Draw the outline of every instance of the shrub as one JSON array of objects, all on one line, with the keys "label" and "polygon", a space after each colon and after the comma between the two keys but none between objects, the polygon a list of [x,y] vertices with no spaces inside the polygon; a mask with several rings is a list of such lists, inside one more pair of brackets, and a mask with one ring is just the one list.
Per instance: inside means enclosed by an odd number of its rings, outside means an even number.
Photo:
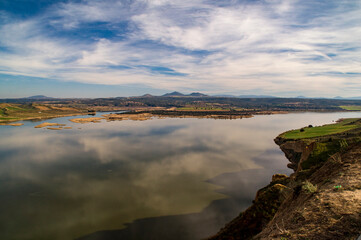
[{"label": "shrub", "polygon": [[307,181],[303,184],[302,189],[308,192],[309,193],[313,193],[317,191],[317,185],[313,185],[311,182]]},{"label": "shrub", "polygon": [[346,140],[345,139],[341,139],[339,142],[341,148],[347,148],[348,146],[348,144]]}]

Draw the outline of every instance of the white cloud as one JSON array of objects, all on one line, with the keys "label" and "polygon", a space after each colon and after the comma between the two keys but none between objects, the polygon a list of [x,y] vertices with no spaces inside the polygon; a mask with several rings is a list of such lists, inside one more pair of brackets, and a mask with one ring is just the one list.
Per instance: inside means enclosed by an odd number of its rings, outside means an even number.
[{"label": "white cloud", "polygon": [[[306,11],[308,6],[297,1],[268,0],[263,2],[227,5],[222,7],[210,4],[204,1],[135,1],[130,4],[124,1],[88,1],[55,5],[42,15],[26,20],[14,20],[0,26],[0,44],[11,51],[2,53],[0,68],[7,73],[89,83],[110,84],[142,84],[176,90],[186,87],[209,92],[248,91],[260,89],[264,92],[282,94],[286,96],[286,92],[301,92],[305,95],[327,96],[332,95],[348,95],[346,83],[357,84],[356,78],[346,74],[360,72],[361,66],[361,9],[359,4],[350,8],[345,7],[348,2],[321,14]],[[128,24],[127,32],[115,32],[125,36],[120,39],[103,37],[96,39],[89,32],[89,41],[72,38],[68,31],[82,32],[82,26],[90,23],[103,22],[112,27],[111,31],[119,31],[119,24],[124,21]],[[142,66],[166,67],[187,75],[183,76],[160,74]],[[50,27],[57,29],[58,34],[49,34],[46,22],[50,22]],[[337,72],[345,74],[328,74],[331,72]],[[206,51],[200,53],[193,51]]]}]

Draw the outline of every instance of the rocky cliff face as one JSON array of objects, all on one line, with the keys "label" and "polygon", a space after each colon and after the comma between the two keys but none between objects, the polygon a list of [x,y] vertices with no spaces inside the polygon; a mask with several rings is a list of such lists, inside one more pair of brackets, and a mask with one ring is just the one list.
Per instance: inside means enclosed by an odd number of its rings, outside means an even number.
[{"label": "rocky cliff face", "polygon": [[281,137],[277,137],[275,140],[276,144],[278,144],[283,152],[284,152],[286,157],[290,162],[287,166],[295,171],[295,173],[299,172],[302,168],[301,163],[308,159],[310,154],[313,150],[314,146],[314,142],[309,142],[301,140],[297,140],[287,141]]},{"label": "rocky cliff face", "polygon": [[278,136],[275,140],[291,163],[287,165],[296,172],[289,177],[278,174],[274,175],[270,184],[258,192],[252,206],[242,213],[218,233],[209,239],[223,239],[306,239],[357,239],[361,234],[361,129],[350,133],[345,133],[319,138],[296,140],[289,140]]},{"label": "rocky cliff face", "polygon": [[249,239],[251,238],[260,232],[265,228],[267,224],[273,217],[275,213],[278,209],[282,203],[287,197],[290,193],[291,189],[285,186],[289,182],[289,178],[285,175],[278,174],[274,176],[272,181],[267,187],[263,188],[258,191],[252,206],[242,213],[228,224],[215,236],[209,239],[231,239],[238,240]]}]

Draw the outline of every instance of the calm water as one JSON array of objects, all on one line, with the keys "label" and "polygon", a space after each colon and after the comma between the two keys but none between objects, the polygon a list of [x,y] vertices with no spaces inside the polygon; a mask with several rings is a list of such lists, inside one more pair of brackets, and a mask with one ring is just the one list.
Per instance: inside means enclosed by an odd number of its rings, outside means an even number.
[{"label": "calm water", "polygon": [[221,227],[249,205],[258,189],[269,183],[271,176],[276,172],[290,174],[290,170],[286,168],[287,161],[273,140],[278,134],[286,130],[303,127],[309,124],[318,125],[329,123],[341,117],[361,117],[361,113],[303,113],[294,114],[259,116],[249,119],[227,120],[199,119],[155,119],[147,121],[126,121],[78,124],[69,122],[67,118],[53,119],[49,122],[65,123],[74,129],[56,131],[32,128],[41,122],[26,122],[23,127],[0,126],[0,239],[153,239],[199,239],[216,233]]}]

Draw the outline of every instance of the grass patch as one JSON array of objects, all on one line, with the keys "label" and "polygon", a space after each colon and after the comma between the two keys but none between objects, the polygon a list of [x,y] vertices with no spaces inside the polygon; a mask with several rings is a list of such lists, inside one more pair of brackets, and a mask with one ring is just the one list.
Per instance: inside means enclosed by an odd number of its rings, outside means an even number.
[{"label": "grass patch", "polygon": [[7,108],[6,106],[7,111],[18,112],[24,112],[37,110],[35,108],[29,107],[12,106],[8,106]]},{"label": "grass patch", "polygon": [[345,110],[354,111],[361,111],[361,106],[353,105],[349,105],[345,106],[338,106],[341,108]]},{"label": "grass patch", "polygon": [[64,115],[77,113],[81,114],[81,111],[74,111],[76,110],[70,108],[54,109],[50,109],[46,111],[43,112],[32,105],[30,104],[24,104],[22,105],[20,104],[0,103],[0,122],[15,121],[28,119],[43,118],[49,118],[58,117]]},{"label": "grass patch", "polygon": [[361,119],[357,119],[353,118],[354,119],[345,119],[338,123],[325,125],[324,126],[314,127],[306,127],[301,129],[293,130],[286,132],[281,135],[281,137],[289,139],[297,139],[310,138],[323,136],[333,134],[344,132],[353,129],[360,127],[361,127],[361,121],[356,121]]},{"label": "grass patch", "polygon": [[5,109],[13,111],[21,111],[25,110],[25,109],[18,107],[8,107]]},{"label": "grass patch", "polygon": [[331,156],[340,150],[340,144],[338,140],[335,140],[335,141],[323,143],[315,143],[314,149],[313,150],[308,158],[308,159],[301,163],[302,169],[308,169],[321,163],[324,162]]},{"label": "grass patch", "polygon": [[335,155],[335,154],[348,148],[349,145],[360,141],[359,138],[351,138],[347,140],[345,139],[335,139],[331,141],[323,142],[316,142],[310,155],[307,159],[308,160],[303,161],[301,164],[302,169],[306,170],[312,168],[310,167],[316,166],[326,161],[331,157],[331,161],[337,162],[341,162],[341,159],[339,155]]},{"label": "grass patch", "polygon": [[16,120],[20,118],[6,117],[0,117],[0,120],[6,120],[4,121],[12,120]]}]

